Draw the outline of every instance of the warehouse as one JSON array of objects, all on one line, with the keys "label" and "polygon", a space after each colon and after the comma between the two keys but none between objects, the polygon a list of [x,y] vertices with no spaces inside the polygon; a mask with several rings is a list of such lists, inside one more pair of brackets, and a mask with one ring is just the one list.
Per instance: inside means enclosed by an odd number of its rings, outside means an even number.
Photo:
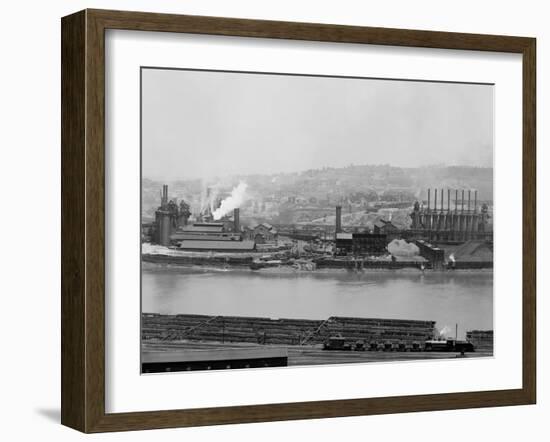
[{"label": "warehouse", "polygon": [[255,250],[255,242],[250,240],[236,241],[228,241],[206,240],[185,240],[180,243],[180,249],[190,251],[202,251],[225,252],[230,253],[247,252],[251,252]]}]

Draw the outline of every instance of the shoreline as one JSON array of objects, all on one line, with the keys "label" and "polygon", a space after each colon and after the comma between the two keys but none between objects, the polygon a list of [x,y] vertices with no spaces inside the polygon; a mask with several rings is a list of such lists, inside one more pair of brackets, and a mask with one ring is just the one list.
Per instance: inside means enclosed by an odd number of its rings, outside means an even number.
[{"label": "shoreline", "polygon": [[383,273],[416,274],[420,275],[425,274],[451,274],[455,273],[464,274],[468,273],[481,274],[493,274],[493,268],[469,268],[447,269],[431,269],[427,268],[423,270],[417,267],[411,266],[392,267],[390,262],[386,268],[382,266],[378,267],[357,269],[356,268],[336,267],[318,267],[313,270],[308,270],[295,268],[290,265],[285,265],[261,268],[252,270],[247,264],[229,264],[222,262],[213,261],[208,263],[180,262],[169,260],[165,260],[156,262],[142,259],[141,266],[142,270],[169,269],[185,269],[194,270],[198,272],[221,272],[244,273],[262,274],[271,275],[310,275],[314,274],[327,275],[334,274],[338,275],[347,274],[368,274]]}]

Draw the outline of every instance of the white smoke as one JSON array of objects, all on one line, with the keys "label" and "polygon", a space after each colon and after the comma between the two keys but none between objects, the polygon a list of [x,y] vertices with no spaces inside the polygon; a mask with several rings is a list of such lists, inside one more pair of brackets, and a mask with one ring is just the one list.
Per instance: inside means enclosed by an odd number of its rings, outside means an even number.
[{"label": "white smoke", "polygon": [[448,326],[444,326],[440,331],[439,329],[439,339],[446,339],[449,335],[451,331],[451,330]]},{"label": "white smoke", "polygon": [[390,253],[395,256],[406,257],[410,257],[417,256],[421,253],[419,249],[414,243],[408,243],[404,240],[400,239],[395,239],[389,243],[387,248]]},{"label": "white smoke", "polygon": [[218,220],[229,213],[236,208],[238,208],[246,201],[248,197],[246,191],[248,186],[245,182],[241,182],[231,191],[231,195],[223,200],[218,208],[213,212],[213,216],[214,220]]}]

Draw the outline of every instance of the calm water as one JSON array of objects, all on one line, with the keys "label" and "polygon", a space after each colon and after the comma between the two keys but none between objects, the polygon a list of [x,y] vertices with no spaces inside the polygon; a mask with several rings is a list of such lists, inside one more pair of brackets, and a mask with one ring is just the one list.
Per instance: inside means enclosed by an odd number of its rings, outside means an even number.
[{"label": "calm water", "polygon": [[301,318],[322,319],[332,316],[348,316],[435,320],[438,328],[448,327],[454,336],[455,323],[459,323],[459,338],[464,336],[465,329],[493,329],[493,276],[491,272],[403,273],[388,271],[365,273],[350,273],[325,274],[318,273],[278,274],[260,273],[246,270],[238,271],[207,270],[176,267],[150,267],[142,269],[142,304],[143,312],[170,314],[184,313],[218,315],[260,316],[275,318]]}]

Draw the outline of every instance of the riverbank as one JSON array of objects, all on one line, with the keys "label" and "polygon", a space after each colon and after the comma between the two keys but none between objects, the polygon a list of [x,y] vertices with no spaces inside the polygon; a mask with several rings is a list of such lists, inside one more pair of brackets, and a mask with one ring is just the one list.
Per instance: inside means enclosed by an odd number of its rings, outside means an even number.
[{"label": "riverbank", "polygon": [[[493,262],[456,262],[452,267],[446,266],[434,270],[428,261],[385,260],[353,259],[318,257],[305,258],[298,260],[288,259],[278,265],[271,265],[257,261],[266,254],[245,255],[235,254],[202,254],[194,253],[174,254],[142,254],[142,265],[152,264],[178,266],[198,266],[227,269],[253,269],[257,271],[286,274],[304,272],[322,272],[326,273],[354,271],[378,271],[382,270],[399,271],[412,271],[421,272],[428,271],[441,272],[464,271],[493,271]],[[274,259],[280,258],[280,256],[274,255],[268,257]],[[312,265],[303,265],[304,261]]]}]

